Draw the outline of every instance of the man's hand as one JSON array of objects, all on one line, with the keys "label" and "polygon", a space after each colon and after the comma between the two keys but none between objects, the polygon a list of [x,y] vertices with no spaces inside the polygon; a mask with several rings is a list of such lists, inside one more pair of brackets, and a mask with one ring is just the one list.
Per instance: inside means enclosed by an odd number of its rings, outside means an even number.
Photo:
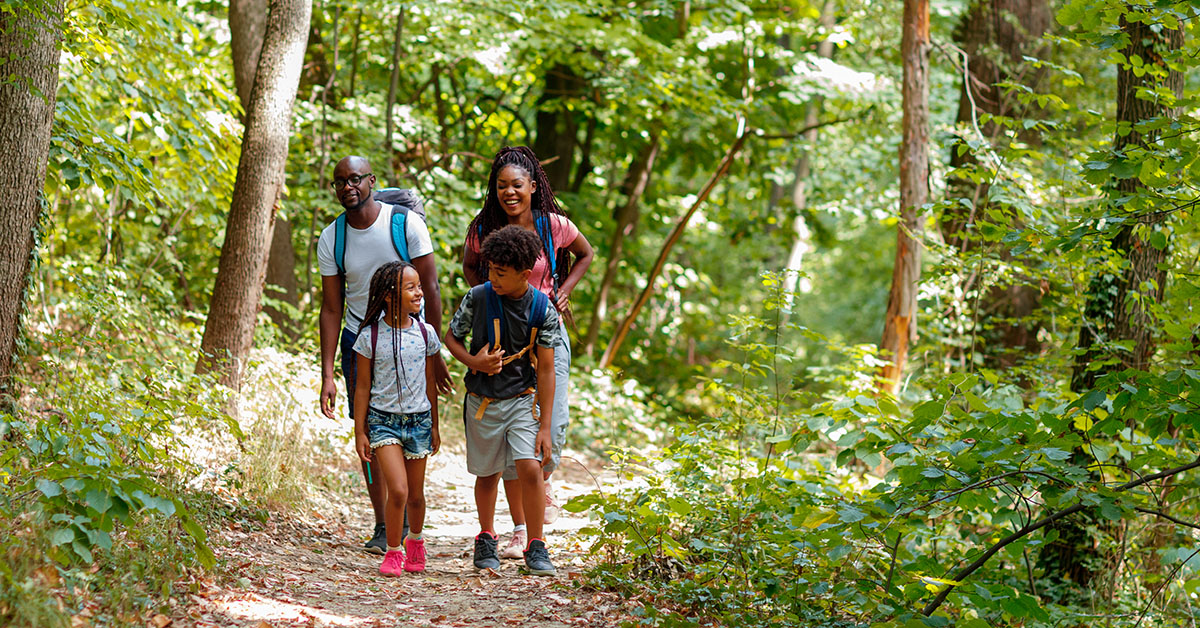
[{"label": "man's hand", "polygon": [[355,448],[360,458],[365,462],[371,462],[373,452],[370,446],[370,442],[366,433],[356,430],[355,435]]},{"label": "man's hand", "polygon": [[501,348],[494,349],[490,346],[485,346],[472,356],[475,363],[472,367],[475,370],[490,375],[494,375],[498,373],[502,370],[503,364],[504,350]]},{"label": "man's hand", "polygon": [[546,466],[552,462],[552,441],[549,427],[539,429],[535,442],[535,454],[541,455],[541,466]]},{"label": "man's hand", "polygon": [[441,354],[438,353],[431,357],[434,381],[438,394],[445,395],[454,391],[454,383],[447,366]]},{"label": "man's hand", "polygon": [[335,406],[337,391],[335,380],[333,378],[323,377],[322,382],[320,400],[322,413],[328,418],[332,420],[336,420],[335,413]]}]

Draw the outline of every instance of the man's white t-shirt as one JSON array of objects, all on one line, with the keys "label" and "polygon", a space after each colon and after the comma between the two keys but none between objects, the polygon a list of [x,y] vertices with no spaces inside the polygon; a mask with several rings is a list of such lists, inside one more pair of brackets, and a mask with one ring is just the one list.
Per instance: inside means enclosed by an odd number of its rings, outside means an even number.
[{"label": "man's white t-shirt", "polygon": [[[392,243],[390,225],[392,205],[381,203],[381,208],[375,222],[366,229],[357,229],[347,224],[344,262],[346,273],[345,301],[347,308],[344,327],[357,332],[368,303],[370,281],[375,271],[385,263],[401,260]],[[414,259],[433,253],[432,241],[427,227],[420,215],[410,211],[406,217],[406,236],[410,259]],[[331,223],[321,233],[317,247],[319,267],[322,276],[338,276],[338,270],[334,255],[335,243],[335,223]]]}]

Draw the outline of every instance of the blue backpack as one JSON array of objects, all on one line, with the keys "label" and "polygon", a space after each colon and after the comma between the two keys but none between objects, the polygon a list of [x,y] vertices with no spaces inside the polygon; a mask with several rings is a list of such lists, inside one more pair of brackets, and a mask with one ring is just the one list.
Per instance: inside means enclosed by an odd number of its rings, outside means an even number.
[{"label": "blue backpack", "polygon": [[[530,287],[534,294],[527,317],[530,333],[529,344],[519,352],[504,358],[502,363],[507,364],[528,352],[531,364],[536,368],[536,351],[534,347],[539,329],[545,324],[546,311],[550,304],[548,296],[539,290]],[[489,281],[479,286],[484,296],[487,320],[491,323],[487,326],[488,346],[499,349],[505,323],[501,300]]]},{"label": "blue backpack", "polygon": [[[562,284],[558,273],[557,262],[557,257],[550,220],[546,214],[540,214],[535,220],[535,228],[545,248],[544,252],[547,258],[548,263],[555,290]],[[482,246],[483,235],[482,230],[482,224],[477,228],[480,246]]]},{"label": "blue backpack", "polygon": [[[390,223],[393,247],[402,260],[411,263],[407,243],[406,224],[408,212],[414,212],[424,220],[425,214],[423,202],[412,190],[400,188],[383,188],[376,191],[374,197],[378,202],[390,204],[392,208]],[[335,219],[335,237],[334,250],[335,262],[344,287],[345,281],[346,217],[344,212]]]}]

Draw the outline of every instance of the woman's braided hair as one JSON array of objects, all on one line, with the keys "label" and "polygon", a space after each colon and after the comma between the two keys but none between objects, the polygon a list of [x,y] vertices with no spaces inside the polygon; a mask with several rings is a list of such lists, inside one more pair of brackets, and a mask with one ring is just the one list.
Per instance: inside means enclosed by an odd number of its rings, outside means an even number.
[{"label": "woman's braided hair", "polygon": [[[531,198],[530,208],[535,221],[539,219],[546,219],[549,214],[565,215],[558,203],[544,171],[535,153],[527,146],[515,146],[502,148],[497,154],[492,164],[483,208],[469,224],[467,236],[468,244],[474,237],[480,245],[492,233],[508,225],[508,217],[501,205],[496,192],[496,183],[499,172],[510,165],[525,171],[537,187]],[[487,278],[487,266],[482,255],[476,270],[480,278]],[[543,251],[546,245],[542,242]]]},{"label": "woman's braided hair", "polygon": [[367,309],[358,331],[360,333],[370,325],[378,320],[386,313],[387,298],[390,294],[396,307],[400,307],[401,301],[401,278],[406,268],[416,268],[411,264],[402,260],[387,263],[378,268],[373,275],[370,283]]}]

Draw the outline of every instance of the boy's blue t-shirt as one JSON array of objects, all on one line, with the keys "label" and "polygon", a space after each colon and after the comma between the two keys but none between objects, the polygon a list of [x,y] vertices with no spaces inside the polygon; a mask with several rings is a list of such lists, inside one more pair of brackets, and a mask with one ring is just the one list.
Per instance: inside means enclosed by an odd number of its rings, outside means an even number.
[{"label": "boy's blue t-shirt", "polygon": [[[536,386],[536,370],[532,366],[526,354],[504,366],[499,374],[493,375],[469,371],[465,378],[465,385],[469,392],[486,397],[504,399],[516,396],[531,388]],[[470,336],[470,343],[466,346],[471,354],[475,354],[487,344],[488,328],[492,323],[487,318],[486,305],[482,297],[476,303],[474,295],[483,295],[480,289],[474,289],[465,296],[451,321],[449,330],[460,342]],[[515,299],[501,296],[500,300],[504,318],[501,337],[501,346],[507,356],[517,354],[530,343],[530,335],[528,314],[535,290],[531,286],[521,298]],[[555,348],[560,342],[560,326],[558,314],[552,303],[547,306],[544,322],[537,332],[536,346]]]}]

